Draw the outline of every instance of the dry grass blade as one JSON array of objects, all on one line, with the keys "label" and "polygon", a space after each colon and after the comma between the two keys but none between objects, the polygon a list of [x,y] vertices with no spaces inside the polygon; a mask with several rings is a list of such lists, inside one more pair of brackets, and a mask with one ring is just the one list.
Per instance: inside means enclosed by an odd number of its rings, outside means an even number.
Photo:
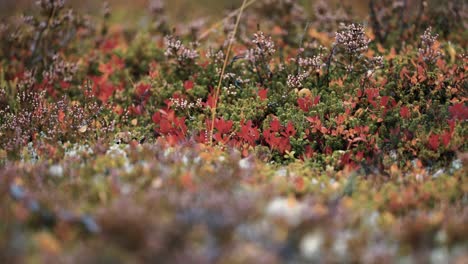
[{"label": "dry grass blade", "polygon": [[199,41],[207,37],[208,35],[219,27],[226,21],[239,14],[239,18],[240,16],[240,14],[243,10],[251,5],[257,1],[255,0],[251,0],[247,2],[246,2],[244,6],[231,12],[228,16],[214,24],[209,28],[202,33],[198,38],[198,42]]},{"label": "dry grass blade", "polygon": [[[230,36],[228,36],[228,46],[223,65],[222,69],[216,89],[215,94],[213,107],[211,111],[212,114],[211,119],[211,126],[209,140],[210,145],[212,145],[213,141],[213,137],[214,125],[216,116],[216,112],[220,90],[221,85],[222,81],[224,75],[228,60],[231,50],[233,41],[235,37],[240,20],[242,14],[246,6],[247,2],[247,0],[243,0],[243,2],[238,14],[235,26]],[[256,0],[253,0],[249,2],[253,2]]]}]

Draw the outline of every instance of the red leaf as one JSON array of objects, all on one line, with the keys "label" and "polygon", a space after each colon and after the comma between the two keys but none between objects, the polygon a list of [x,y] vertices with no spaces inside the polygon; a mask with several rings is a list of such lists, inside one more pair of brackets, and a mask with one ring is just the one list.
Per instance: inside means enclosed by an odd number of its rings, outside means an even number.
[{"label": "red leaf", "polygon": [[457,120],[464,120],[468,119],[468,107],[465,106],[464,103],[460,103],[458,104],[454,104],[454,105],[449,107],[449,111],[452,117],[453,118]]},{"label": "red leaf", "polygon": [[258,90],[258,95],[259,97],[262,101],[267,99],[268,89],[264,88]]},{"label": "red leaf", "polygon": [[408,78],[409,80],[409,72],[407,68],[405,67],[404,66],[400,72],[400,78],[403,79]]},{"label": "red leaf", "polygon": [[164,134],[168,134],[170,131],[172,127],[168,120],[166,119],[162,119],[159,123],[159,128],[161,133]]},{"label": "red leaf", "polygon": [[233,121],[227,121],[222,118],[220,119],[216,119],[214,124],[216,129],[222,134],[226,134],[230,132],[232,128],[233,124]]},{"label": "red leaf", "polygon": [[112,95],[116,89],[116,87],[115,86],[111,84],[106,82],[98,87],[97,91],[97,95],[98,99],[102,101],[105,104]]},{"label": "red leaf", "polygon": [[321,96],[319,95],[315,97],[314,100],[314,105],[317,105],[320,101]]},{"label": "red leaf", "polygon": [[374,99],[379,96],[379,89],[375,88],[367,88],[369,89],[365,89],[365,93],[367,97],[368,102],[375,108],[377,107],[377,103]]},{"label": "red leaf", "polygon": [[420,82],[422,82],[426,80],[427,79],[424,67],[423,67],[420,65],[418,65],[417,70],[418,74],[418,78]]},{"label": "red leaf", "polygon": [[389,96],[382,96],[381,100],[380,101],[380,105],[384,107],[386,107],[389,101]]},{"label": "red leaf", "polygon": [[455,128],[456,123],[455,120],[448,120],[448,123],[450,128],[450,132],[453,133]]},{"label": "red leaf", "polygon": [[436,134],[432,134],[429,138],[428,142],[429,146],[433,151],[437,151],[438,147],[439,149],[440,141],[439,143],[440,136]]},{"label": "red leaf", "polygon": [[110,39],[106,39],[105,42],[104,40],[100,47],[105,53],[111,51],[115,48],[116,48],[118,44],[118,40],[114,38]]},{"label": "red leaf", "polygon": [[185,90],[188,90],[186,91],[193,89],[194,85],[194,82],[192,80],[188,80],[184,82],[184,86]]},{"label": "red leaf", "polygon": [[355,160],[359,162],[362,161],[362,160],[364,156],[364,152],[362,151],[358,151],[355,156]]},{"label": "red leaf", "polygon": [[316,123],[316,122],[320,121],[318,117],[319,116],[315,116],[313,117],[306,117],[306,120],[312,123]]},{"label": "red leaf", "polygon": [[176,116],[174,110],[169,109],[167,110],[160,109],[159,111],[155,113],[152,117],[153,122],[156,124],[155,131],[163,135],[167,136],[166,138],[170,144],[175,143],[184,139],[186,135],[187,129],[185,122],[185,117],[180,118]]},{"label": "red leaf", "polygon": [[198,143],[207,143],[208,141],[208,131],[206,130],[201,130],[198,135],[195,139]]},{"label": "red leaf", "polygon": [[276,118],[275,118],[271,121],[270,125],[270,129],[275,132],[278,132],[280,130],[281,126],[281,125],[278,119]]},{"label": "red leaf", "polygon": [[299,98],[297,99],[297,103],[299,107],[302,111],[307,112],[309,111],[311,105],[309,103],[309,97],[304,97],[306,98]]},{"label": "red leaf", "polygon": [[445,133],[441,135],[441,139],[443,144],[447,149],[449,145],[452,137],[452,135],[450,131],[446,131]]},{"label": "red leaf", "polygon": [[141,83],[137,85],[135,89],[135,94],[140,97],[146,97],[148,94],[149,90],[151,86],[152,85]]},{"label": "red leaf", "polygon": [[403,105],[400,109],[400,114],[403,118],[407,119],[411,117],[411,114],[408,107],[404,106]]},{"label": "red leaf", "polygon": [[61,81],[60,82],[60,86],[64,89],[68,89],[71,85],[69,82]]},{"label": "red leaf", "polygon": [[214,97],[216,96],[214,96],[210,94],[210,96],[209,94],[206,102],[204,105],[210,107],[210,108],[214,108],[215,103],[215,99]]},{"label": "red leaf", "polygon": [[335,122],[336,120],[336,124],[339,125],[343,124],[344,122],[347,118],[345,114],[341,114],[337,116]]},{"label": "red leaf", "polygon": [[278,149],[283,155],[286,151],[290,151],[291,149],[290,141],[289,138],[288,138],[281,137],[277,139],[279,139]]},{"label": "red leaf", "polygon": [[341,165],[347,165],[351,163],[352,162],[351,159],[351,153],[349,152],[346,153],[341,156],[341,157],[340,161]]},{"label": "red leaf", "polygon": [[291,137],[295,135],[296,133],[296,131],[292,122],[290,121],[289,121],[286,128],[286,132],[285,130],[287,136]]},{"label": "red leaf", "polygon": [[297,101],[299,107],[302,111],[307,112],[309,111],[311,107],[316,105],[319,103],[320,99],[320,95],[313,98],[309,97],[311,96],[302,97],[298,98]]},{"label": "red leaf", "polygon": [[64,122],[65,114],[62,110],[59,110],[58,115],[58,119],[60,123],[63,123]]},{"label": "red leaf", "polygon": [[314,152],[313,148],[309,145],[305,146],[305,151],[303,157],[304,158],[312,158],[315,152]]},{"label": "red leaf", "polygon": [[152,121],[156,124],[158,124],[161,119],[161,113],[159,112],[155,112],[157,113],[154,113],[152,117]]},{"label": "red leaf", "polygon": [[260,133],[257,128],[252,125],[252,121],[250,119],[247,123],[241,122],[241,128],[237,135],[246,142],[252,146],[256,143],[254,142],[259,139],[260,135]]},{"label": "red leaf", "polygon": [[130,114],[135,115],[142,115],[144,110],[143,106],[141,105],[133,105],[129,107],[129,110]]},{"label": "red leaf", "polygon": [[122,115],[124,111],[123,107],[119,105],[115,105],[113,108],[113,112],[120,116],[121,115]]}]

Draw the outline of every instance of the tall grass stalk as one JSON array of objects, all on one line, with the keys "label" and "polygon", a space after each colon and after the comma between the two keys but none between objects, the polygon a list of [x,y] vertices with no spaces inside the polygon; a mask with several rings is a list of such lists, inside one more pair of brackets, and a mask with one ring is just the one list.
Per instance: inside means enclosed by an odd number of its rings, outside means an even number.
[{"label": "tall grass stalk", "polygon": [[[214,104],[211,110],[211,127],[210,131],[209,140],[210,145],[212,145],[213,141],[214,124],[215,122],[217,107],[220,91],[221,86],[225,71],[229,57],[235,37],[237,31],[241,16],[246,6],[247,2],[247,0],[243,0],[243,2],[238,14],[235,26],[232,32],[228,37],[228,45],[222,69],[217,86],[215,91]],[[256,0],[252,0],[248,3],[252,2],[252,3]]]},{"label": "tall grass stalk", "polygon": [[203,39],[209,35],[212,32],[221,26],[225,22],[227,21],[236,15],[239,15],[240,18],[240,14],[243,10],[251,5],[257,1],[255,0],[251,0],[247,2],[244,5],[228,14],[228,16],[214,24],[209,28],[203,32],[202,33],[198,38],[198,42],[199,41]]}]

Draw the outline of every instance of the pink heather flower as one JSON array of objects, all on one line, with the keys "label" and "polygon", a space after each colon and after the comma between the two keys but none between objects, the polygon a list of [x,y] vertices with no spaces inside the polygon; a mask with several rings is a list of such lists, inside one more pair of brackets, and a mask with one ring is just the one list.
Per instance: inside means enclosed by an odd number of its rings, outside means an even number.
[{"label": "pink heather flower", "polygon": [[309,70],[316,71],[318,70],[324,65],[323,60],[323,55],[321,54],[320,54],[310,57],[299,57],[297,61],[298,65],[305,70]]},{"label": "pink heather flower", "polygon": [[344,48],[347,53],[352,54],[358,54],[363,52],[368,49],[368,45],[370,41],[365,34],[364,27],[361,25],[353,23],[344,27],[342,31],[336,32],[335,43],[340,46]]},{"label": "pink heather flower", "polygon": [[[173,36],[166,36],[164,40],[164,41],[166,48],[165,53],[164,51],[165,56],[169,58],[173,58],[180,62],[185,62],[189,61],[194,60],[199,57],[198,51],[194,49],[187,48],[180,40]],[[197,44],[195,43],[191,43],[192,46],[197,46]]]},{"label": "pink heather flower", "polygon": [[421,37],[421,41],[419,50],[419,54],[423,57],[424,61],[433,63],[434,62],[442,55],[441,51],[439,50],[434,49],[434,44],[436,43],[438,36],[438,34],[432,34],[432,28],[430,27],[426,29],[424,33]]},{"label": "pink heather flower", "polygon": [[255,47],[251,49],[249,49],[246,53],[245,58],[253,63],[255,63],[259,61],[263,61],[265,62],[269,61],[275,52],[276,52],[274,43],[271,38],[272,37],[266,37],[263,32],[259,31],[258,33],[254,34],[254,38],[252,39],[252,43],[253,43]]},{"label": "pink heather flower", "polygon": [[309,75],[309,74],[305,72],[295,75],[291,75],[293,74],[288,75],[287,80],[287,86],[290,88],[299,88],[303,86],[303,82]]}]

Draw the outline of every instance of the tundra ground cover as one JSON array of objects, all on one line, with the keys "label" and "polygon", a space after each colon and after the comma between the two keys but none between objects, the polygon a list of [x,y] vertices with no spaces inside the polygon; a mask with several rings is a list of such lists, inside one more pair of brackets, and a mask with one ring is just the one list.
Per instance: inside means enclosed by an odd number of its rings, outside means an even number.
[{"label": "tundra ground cover", "polygon": [[206,18],[184,23],[171,20],[166,14],[164,1],[149,2],[145,23],[133,28],[112,20],[112,6],[104,4],[100,18],[70,10],[63,0],[39,0],[36,12],[6,18],[0,27],[0,216],[0,258],[8,262],[135,263],[157,262],[188,263],[378,263],[465,263],[468,257],[467,156],[467,59],[466,4],[462,1],[369,1],[368,16],[356,16],[349,8],[317,0],[308,10],[293,0],[246,1],[243,10],[229,10],[221,24]]}]

